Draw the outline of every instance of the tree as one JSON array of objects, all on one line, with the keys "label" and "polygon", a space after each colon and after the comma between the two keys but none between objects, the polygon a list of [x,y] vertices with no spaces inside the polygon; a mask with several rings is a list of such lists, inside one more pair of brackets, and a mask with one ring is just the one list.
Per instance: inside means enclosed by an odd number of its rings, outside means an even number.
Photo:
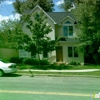
[{"label": "tree", "polygon": [[[51,40],[50,36],[49,38],[48,35],[52,30],[51,26],[47,24],[46,20],[46,16],[41,12],[40,13],[36,13],[33,15],[31,16],[35,19],[33,20],[30,16],[29,14],[25,21],[27,22],[26,28],[27,27],[29,29],[32,34],[31,41],[29,41],[26,47],[28,47],[28,48],[32,53],[36,52],[34,53],[38,55],[39,62],[40,60],[40,55],[38,54],[43,54],[44,50],[45,51],[49,52],[54,50],[55,48],[55,41]],[[40,63],[39,64],[40,66]]]},{"label": "tree", "polygon": [[77,6],[75,10],[74,11],[74,12],[79,23],[78,23],[79,25],[79,29],[78,33],[77,31],[80,42],[79,47],[81,51],[84,51],[84,53],[86,56],[90,56],[94,59],[95,63],[100,63],[99,58],[100,60],[100,51],[99,53],[100,49],[100,17],[99,19],[100,13],[97,12],[100,12],[100,1],[98,0],[83,0],[83,2],[78,5]]},{"label": "tree", "polygon": [[76,7],[78,4],[83,3],[83,0],[64,0],[64,3],[60,5],[60,8],[65,10],[66,11],[67,11]]},{"label": "tree", "polygon": [[0,25],[0,47],[11,48],[17,49],[24,48],[23,45],[25,42],[26,37],[25,39],[26,36],[27,38],[26,34],[23,33],[21,25],[19,21],[18,20],[12,21],[13,20],[10,20],[6,21],[2,21]]},{"label": "tree", "polygon": [[16,12],[21,14],[26,10],[32,10],[37,4],[41,6],[39,7],[42,7],[44,11],[48,12],[52,12],[54,9],[53,10],[54,5],[52,0],[21,0],[23,1],[19,0],[16,0],[13,5],[16,11]]}]

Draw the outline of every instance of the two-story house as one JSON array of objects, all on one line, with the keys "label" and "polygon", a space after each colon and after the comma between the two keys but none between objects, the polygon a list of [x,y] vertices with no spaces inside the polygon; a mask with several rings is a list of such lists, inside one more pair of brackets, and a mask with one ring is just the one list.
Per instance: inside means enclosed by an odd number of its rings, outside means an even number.
[{"label": "two-story house", "polygon": [[[69,12],[45,12],[41,7],[37,5],[36,7],[32,9],[29,13],[30,13],[30,16],[36,12],[38,12],[42,11],[47,17],[47,22],[52,28],[52,32],[51,32],[47,35],[53,40],[60,38],[58,42],[56,44],[56,50],[52,52],[48,53],[48,57],[47,58],[51,63],[54,62],[63,62],[68,63],[72,61],[79,62],[83,64],[84,64],[84,54],[81,52],[79,52],[76,50],[77,44],[80,42],[74,38],[78,37],[77,36],[76,32],[77,28],[77,25],[75,17]],[[31,35],[32,34],[26,27],[26,23],[24,23],[23,26],[23,31],[27,34]],[[44,58],[44,55],[41,55],[41,59]]]}]

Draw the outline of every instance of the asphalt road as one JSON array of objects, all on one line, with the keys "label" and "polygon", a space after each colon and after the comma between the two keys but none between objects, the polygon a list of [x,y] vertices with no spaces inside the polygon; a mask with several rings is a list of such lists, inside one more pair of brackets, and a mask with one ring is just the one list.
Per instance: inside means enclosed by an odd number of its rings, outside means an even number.
[{"label": "asphalt road", "polygon": [[28,76],[15,75],[17,74],[9,76],[8,75],[4,77],[0,77],[0,100],[92,100],[91,95],[91,94],[95,92],[95,93],[99,93],[100,91],[100,80],[99,78],[89,77],[57,77],[39,76],[32,77]]}]

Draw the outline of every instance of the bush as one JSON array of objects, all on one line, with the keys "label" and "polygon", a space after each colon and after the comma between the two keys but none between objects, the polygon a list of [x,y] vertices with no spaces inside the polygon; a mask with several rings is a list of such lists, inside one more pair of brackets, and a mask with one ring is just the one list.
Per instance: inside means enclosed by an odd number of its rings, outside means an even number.
[{"label": "bush", "polygon": [[71,65],[80,65],[80,63],[78,62],[72,61],[68,64]]},{"label": "bush", "polygon": [[22,63],[23,59],[23,58],[16,57],[12,57],[10,60],[10,62],[15,63]]},{"label": "bush", "polygon": [[70,69],[72,67],[64,63],[57,64],[59,63],[54,63],[50,65],[49,68],[50,69],[62,70],[63,69]]},{"label": "bush", "polygon": [[[39,63],[38,59],[37,59],[27,58],[29,59],[24,59],[24,62],[23,60],[24,64],[33,65],[39,65]],[[49,62],[48,61],[43,59],[44,60],[40,60],[40,65],[49,65]]]},{"label": "bush", "polygon": [[36,59],[26,58],[28,59],[24,59],[23,63],[25,64],[32,65],[38,65],[38,63],[39,63],[37,59]]},{"label": "bush", "polygon": [[43,59],[44,60],[40,60],[40,65],[49,65],[49,62],[47,60]]}]

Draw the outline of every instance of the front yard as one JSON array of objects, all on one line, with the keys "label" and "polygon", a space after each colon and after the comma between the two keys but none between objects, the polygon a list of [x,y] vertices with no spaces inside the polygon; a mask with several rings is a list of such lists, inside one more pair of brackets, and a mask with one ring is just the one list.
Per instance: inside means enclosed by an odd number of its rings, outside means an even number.
[{"label": "front yard", "polygon": [[[59,69],[59,66],[55,66],[57,67],[53,68],[53,65],[51,69],[50,66],[44,66],[46,67],[42,66],[38,67],[39,66],[24,65],[20,64],[19,66],[18,64],[18,69],[21,70],[21,72],[26,74],[27,73],[28,74],[29,73],[30,75],[29,71],[24,72],[26,71],[23,72],[23,70],[27,70],[25,69],[30,70],[28,69],[32,70],[33,70],[33,74],[41,75],[42,73],[42,75],[55,76],[70,76],[68,75],[72,76],[70,75],[75,76],[96,76],[97,77],[98,76],[99,78],[100,74],[100,71],[86,72],[44,72],[46,71],[42,72],[38,70],[77,70],[92,69],[100,69],[100,65],[91,65],[77,66],[72,66],[60,67]],[[37,70],[39,71],[34,71]]]}]

